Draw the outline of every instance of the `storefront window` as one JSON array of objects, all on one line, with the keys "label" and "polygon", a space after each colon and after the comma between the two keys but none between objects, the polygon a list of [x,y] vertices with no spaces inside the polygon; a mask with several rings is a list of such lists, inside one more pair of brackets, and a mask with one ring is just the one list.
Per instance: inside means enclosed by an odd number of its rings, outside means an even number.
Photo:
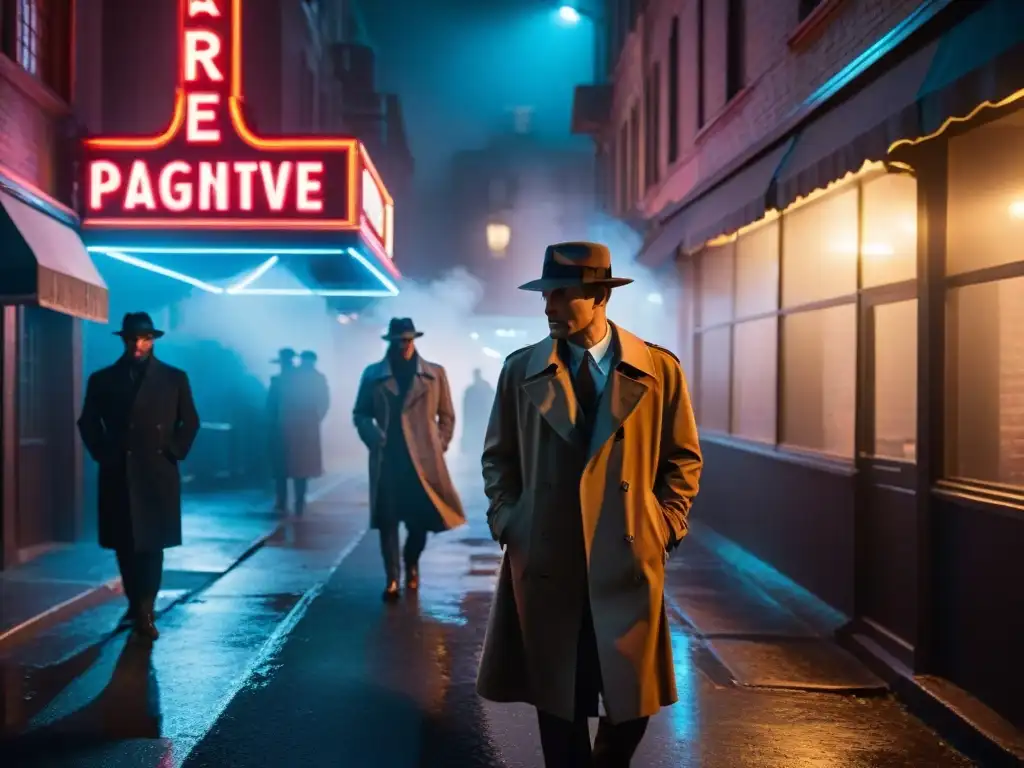
[{"label": "storefront window", "polygon": [[950,291],[947,305],[946,474],[956,478],[992,482],[1024,487],[1024,281],[1024,277],[967,286]]},{"label": "storefront window", "polygon": [[1024,112],[1016,113],[950,139],[948,155],[947,269],[949,274],[961,274],[1020,261],[1024,256]]},{"label": "storefront window", "polygon": [[783,306],[788,308],[856,293],[857,287],[858,220],[858,185],[849,184],[844,187],[815,201],[802,205],[784,214],[782,240]]},{"label": "storefront window", "polygon": [[771,317],[737,323],[734,327],[731,432],[737,436],[761,442],[772,443],[776,442],[777,318]]},{"label": "storefront window", "polygon": [[783,317],[783,345],[781,381],[783,394],[783,408],[781,416],[781,443],[793,447],[848,458],[853,457],[855,428],[855,397],[857,332],[856,307],[851,303],[825,309],[797,313]]},{"label": "storefront window", "polygon": [[698,322],[701,327],[708,327],[731,321],[733,317],[734,266],[735,243],[729,243],[725,245],[706,249],[699,258],[698,269],[700,288],[700,305]]},{"label": "storefront window", "polygon": [[911,461],[916,460],[917,392],[917,299],[878,306],[874,311],[874,455],[881,458]]},{"label": "storefront window", "polygon": [[698,425],[703,429],[726,433],[730,425],[730,396],[731,328],[724,327],[699,334],[697,341],[699,357],[698,369],[699,369],[696,409]]},{"label": "storefront window", "polygon": [[740,319],[777,310],[778,305],[779,245],[779,223],[777,219],[742,233],[736,244],[736,272],[735,315]]},{"label": "storefront window", "polygon": [[867,288],[916,279],[917,272],[917,182],[912,176],[900,174],[884,174],[863,183],[862,215],[861,266],[862,287]]}]

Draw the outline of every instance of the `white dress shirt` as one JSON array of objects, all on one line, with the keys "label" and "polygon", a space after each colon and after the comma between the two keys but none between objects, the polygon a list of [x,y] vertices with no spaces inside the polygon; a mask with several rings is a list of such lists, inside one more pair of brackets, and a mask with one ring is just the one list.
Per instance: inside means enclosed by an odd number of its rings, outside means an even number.
[{"label": "white dress shirt", "polygon": [[589,349],[568,342],[571,360],[571,372],[574,377],[578,371],[586,353],[590,352],[590,368],[593,378],[597,394],[600,398],[606,386],[612,363],[613,354],[611,325],[609,325],[603,339]]}]

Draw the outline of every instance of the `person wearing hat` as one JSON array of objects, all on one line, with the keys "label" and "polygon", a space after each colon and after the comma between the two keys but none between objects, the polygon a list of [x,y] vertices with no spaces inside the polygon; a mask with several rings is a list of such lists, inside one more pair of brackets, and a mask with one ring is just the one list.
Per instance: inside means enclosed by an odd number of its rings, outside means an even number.
[{"label": "person wearing hat", "polygon": [[[452,529],[465,523],[464,512],[444,459],[454,432],[455,416],[447,375],[443,366],[423,360],[416,351],[415,340],[422,336],[410,318],[392,318],[384,338],[389,344],[385,358],[363,370],[353,413],[354,423],[360,437],[369,450],[371,528],[378,529],[386,579],[384,599],[391,602],[399,597],[400,560],[404,560],[406,589],[415,593],[419,585],[419,560],[429,533]],[[399,523],[405,523],[407,535],[403,552],[399,547]]]},{"label": "person wearing hat", "polygon": [[292,479],[294,488],[294,511],[296,516],[303,516],[309,479],[323,475],[321,436],[321,425],[327,414],[330,402],[329,389],[326,377],[314,367],[317,357],[315,352],[307,350],[300,355],[300,364],[283,377],[283,385],[280,391],[280,417],[284,448],[284,470],[286,477]]},{"label": "person wearing hat", "polygon": [[[570,242],[547,247],[541,277],[520,287],[543,294],[550,337],[511,354],[504,362],[486,435],[482,464],[491,534],[505,548],[478,673],[477,690],[483,698],[500,702],[524,701],[537,707],[542,748],[548,768],[628,767],[652,714],[677,700],[669,625],[664,602],[665,567],[669,554],[686,534],[688,513],[698,488],[702,457],[686,381],[679,360],[669,351],[640,339],[606,318],[611,291],[632,281],[612,275],[610,250],[600,243]],[[604,712],[592,747],[587,718],[599,716],[601,702]]]},{"label": "person wearing hat", "polygon": [[124,351],[117,363],[90,374],[78,427],[87,452],[99,465],[98,500],[98,525],[100,546],[115,550],[128,607],[121,624],[132,623],[137,634],[153,640],[159,636],[154,619],[154,605],[162,581],[163,550],[182,544],[181,491],[179,463],[187,457],[201,425],[186,372],[159,361],[153,354],[154,340],[163,336],[147,313],[127,313],[117,334],[123,341]]},{"label": "person wearing hat", "polygon": [[281,405],[282,395],[294,371],[297,355],[294,349],[286,347],[280,349],[277,356],[271,363],[280,367],[280,373],[273,375],[270,380],[267,393],[266,420],[268,432],[268,449],[271,470],[275,483],[276,499],[275,510],[279,512],[288,511],[288,485],[287,456],[284,418]]}]

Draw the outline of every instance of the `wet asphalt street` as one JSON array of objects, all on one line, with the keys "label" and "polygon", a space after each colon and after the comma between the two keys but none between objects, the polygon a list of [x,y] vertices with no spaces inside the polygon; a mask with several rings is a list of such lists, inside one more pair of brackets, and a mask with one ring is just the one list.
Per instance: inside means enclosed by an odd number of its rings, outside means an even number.
[{"label": "wet asphalt street", "polygon": [[[389,607],[380,602],[382,583],[376,535],[362,532],[366,521],[365,489],[348,483],[311,506],[307,519],[289,525],[268,545],[200,593],[169,609],[160,621],[163,637],[152,647],[116,635],[96,644],[97,628],[115,623],[122,605],[104,605],[52,631],[2,661],[5,739],[0,748],[1,766],[258,767],[324,766],[392,768],[534,768],[542,766],[534,716],[527,707],[487,704],[474,695],[474,675],[500,552],[487,536],[478,486],[464,487],[471,525],[431,539],[422,563],[423,585],[418,596]],[[745,690],[732,685],[689,629],[680,623],[674,629],[680,703],[655,717],[634,766],[769,768],[971,765],[890,698]]]}]

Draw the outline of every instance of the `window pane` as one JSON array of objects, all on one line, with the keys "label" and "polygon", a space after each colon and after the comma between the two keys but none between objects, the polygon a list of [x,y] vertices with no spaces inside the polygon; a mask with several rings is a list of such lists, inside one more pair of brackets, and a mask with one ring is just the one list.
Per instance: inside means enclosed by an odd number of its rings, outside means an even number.
[{"label": "window pane", "polygon": [[698,335],[697,340],[699,351],[699,376],[697,398],[697,421],[701,428],[723,432],[729,432],[730,331],[730,327],[725,327]]},{"label": "window pane", "polygon": [[917,274],[917,210],[916,179],[906,174],[886,174],[866,182],[863,187],[863,238],[861,246],[862,270],[862,286],[869,287],[914,279]]},{"label": "window pane", "polygon": [[748,232],[738,238],[736,246],[736,301],[735,314],[738,319],[772,311],[778,309],[778,252],[779,224],[776,220]]},{"label": "window pane", "polygon": [[858,195],[856,184],[849,184],[839,190],[811,203],[799,207],[783,215],[783,306],[789,307],[854,293],[857,287]]},{"label": "window pane", "polygon": [[1010,280],[974,285],[950,291],[948,299],[946,426],[947,474],[956,477],[1024,486],[1024,277]]},{"label": "window pane", "polygon": [[947,270],[951,275],[1009,263],[1024,259],[1024,187],[1021,182],[1024,177],[1024,143],[1021,139],[1022,116],[1017,113],[977,128],[949,140],[947,255]]},{"label": "window pane", "polygon": [[856,310],[853,304],[789,315],[783,319],[783,405],[781,441],[792,446],[844,457],[853,457],[854,443],[856,360]]},{"label": "window pane", "polygon": [[874,440],[873,454],[879,457],[911,461],[916,460],[917,371],[917,299],[875,307],[874,313],[874,385],[875,389]]},{"label": "window pane", "polygon": [[773,444],[776,440],[777,318],[770,317],[738,324],[734,328],[733,374],[732,383],[732,419],[731,432],[737,436]]},{"label": "window pane", "polygon": [[729,321],[733,316],[733,292],[734,242],[725,245],[706,249],[699,255],[700,303],[699,323],[701,328]]}]

